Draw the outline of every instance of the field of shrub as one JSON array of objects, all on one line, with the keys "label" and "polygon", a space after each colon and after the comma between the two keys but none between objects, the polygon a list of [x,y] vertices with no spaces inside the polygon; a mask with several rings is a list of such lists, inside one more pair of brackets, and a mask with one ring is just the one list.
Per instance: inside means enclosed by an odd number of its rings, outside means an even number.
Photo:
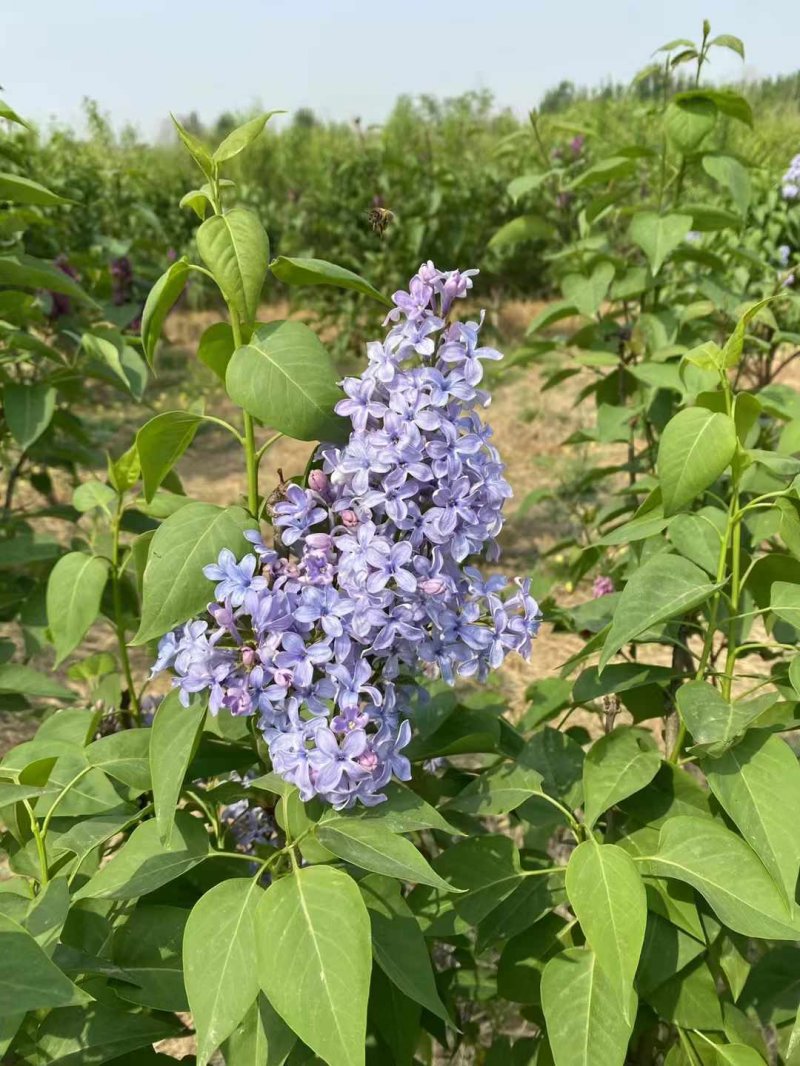
[{"label": "field of shrub", "polygon": [[563,82],[523,122],[478,93],[446,101],[401,99],[383,126],[321,123],[312,113],[173,118],[174,139],[147,145],[87,104],[87,133],[37,130],[0,102],[0,831],[0,1059],[3,1063],[135,1066],[174,1061],[250,1066],[798,1066],[800,1062],[800,300],[800,75],[736,88],[712,84],[706,67],[720,49],[745,57],[742,41],[703,24],[701,39],[669,41],[630,86],[585,93]]}]

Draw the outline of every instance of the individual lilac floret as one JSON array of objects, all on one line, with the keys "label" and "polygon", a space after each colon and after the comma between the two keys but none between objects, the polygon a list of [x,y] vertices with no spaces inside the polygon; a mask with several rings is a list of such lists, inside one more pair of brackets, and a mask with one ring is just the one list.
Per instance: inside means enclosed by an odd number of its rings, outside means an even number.
[{"label": "individual lilac floret", "polygon": [[784,200],[796,200],[800,195],[800,152],[791,161],[787,170],[782,179],[782,196]]},{"label": "individual lilac floret", "polygon": [[490,428],[479,415],[490,399],[481,388],[486,360],[500,359],[500,353],[478,342],[484,317],[465,323],[450,320],[453,303],[469,293],[475,271],[445,273],[426,262],[404,292],[395,293],[385,340],[367,345],[368,365],[360,377],[346,379],[337,412],[351,421],[352,431],[346,445],[321,445],[306,487],[282,484],[282,498],[272,506],[275,546],[268,548],[258,530],[245,534],[254,551],[239,560],[226,548],[204,574],[217,584],[207,620],[196,620],[163,638],[154,671],[172,667],[184,704],[197,692],[207,692],[211,712],[257,717],[275,772],[297,787],[304,802],[318,795],[337,809],[381,803],[389,780],[409,780],[412,768],[404,752],[410,741],[413,698],[421,692],[413,678],[485,678],[513,651],[528,657],[541,618],[528,581],[484,576],[469,559],[497,559],[503,505],[511,494]]}]

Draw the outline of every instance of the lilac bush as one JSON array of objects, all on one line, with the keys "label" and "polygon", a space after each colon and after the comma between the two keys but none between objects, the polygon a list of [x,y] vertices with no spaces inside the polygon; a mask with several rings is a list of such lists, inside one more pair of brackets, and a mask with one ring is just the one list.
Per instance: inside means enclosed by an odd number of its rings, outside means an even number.
[{"label": "lilac bush", "polygon": [[154,674],[171,666],[183,702],[207,690],[212,714],[223,708],[238,716],[257,716],[275,771],[298,788],[304,802],[317,795],[338,809],[380,803],[390,779],[409,780],[412,771],[404,750],[410,741],[412,700],[423,693],[418,678],[485,678],[512,651],[528,656],[541,619],[527,580],[486,577],[467,561],[474,557],[498,560],[503,505],[511,494],[489,425],[479,415],[491,400],[482,384],[485,361],[501,359],[501,353],[479,343],[482,320],[463,322],[452,319],[454,302],[468,295],[475,271],[440,272],[428,261],[411,280],[408,292],[395,293],[386,338],[367,345],[368,369],[342,383],[346,396],[336,408],[352,425],[346,445],[321,445],[306,487],[290,483],[270,509],[275,534],[269,547],[255,529],[247,535],[254,550],[239,560],[226,548],[203,573],[216,584],[207,619],[193,620],[161,639]]}]

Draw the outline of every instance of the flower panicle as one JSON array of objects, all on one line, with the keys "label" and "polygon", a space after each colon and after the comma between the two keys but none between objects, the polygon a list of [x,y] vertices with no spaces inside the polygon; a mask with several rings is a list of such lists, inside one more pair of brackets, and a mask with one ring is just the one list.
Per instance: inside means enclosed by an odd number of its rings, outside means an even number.
[{"label": "flower panicle", "polygon": [[207,690],[211,711],[257,716],[275,771],[298,788],[304,801],[318,795],[338,809],[380,803],[390,779],[409,780],[412,770],[407,756],[414,700],[425,697],[418,678],[485,678],[512,651],[528,656],[541,619],[527,580],[485,577],[467,561],[474,556],[497,560],[503,505],[511,494],[489,427],[477,413],[490,402],[481,387],[484,361],[502,358],[499,352],[478,343],[482,322],[447,322],[455,300],[466,297],[476,271],[441,272],[426,262],[404,292],[395,293],[386,338],[368,345],[368,366],[360,377],[345,378],[337,412],[350,420],[353,432],[344,446],[321,445],[306,488],[288,483],[272,509],[276,546],[267,546],[258,530],[246,533],[253,550],[239,559],[227,548],[203,573],[216,584],[208,618],[190,622],[163,638],[153,672],[171,667],[183,700]]}]

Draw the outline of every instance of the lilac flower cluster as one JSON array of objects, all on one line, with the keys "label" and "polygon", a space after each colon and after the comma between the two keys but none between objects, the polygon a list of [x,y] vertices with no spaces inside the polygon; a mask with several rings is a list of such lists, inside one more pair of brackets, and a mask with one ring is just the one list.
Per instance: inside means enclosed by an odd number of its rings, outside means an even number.
[{"label": "lilac flower cluster", "polygon": [[782,196],[784,200],[796,200],[800,195],[800,152],[791,161],[787,170],[782,179]]},{"label": "lilac flower cluster", "polygon": [[409,779],[410,763],[402,753],[412,736],[408,715],[420,672],[452,683],[456,676],[483,679],[512,651],[528,656],[541,619],[527,579],[510,587],[504,576],[485,577],[467,562],[472,555],[497,559],[504,501],[511,495],[490,431],[477,412],[490,401],[481,385],[484,361],[500,359],[499,351],[479,345],[480,322],[449,321],[454,302],[471,290],[473,271],[443,273],[427,262],[412,279],[408,292],[396,292],[385,341],[368,344],[369,365],[360,377],[347,378],[337,412],[350,420],[353,429],[345,446],[321,445],[306,488],[289,483],[271,509],[276,543],[268,548],[256,530],[247,535],[255,551],[239,560],[227,549],[204,572],[216,585],[209,621],[197,619],[162,639],[154,672],[173,666],[183,700],[208,689],[212,713],[224,707],[236,715],[257,715],[276,772],[297,786],[304,801],[317,794],[337,808],[379,803],[390,778]]}]

